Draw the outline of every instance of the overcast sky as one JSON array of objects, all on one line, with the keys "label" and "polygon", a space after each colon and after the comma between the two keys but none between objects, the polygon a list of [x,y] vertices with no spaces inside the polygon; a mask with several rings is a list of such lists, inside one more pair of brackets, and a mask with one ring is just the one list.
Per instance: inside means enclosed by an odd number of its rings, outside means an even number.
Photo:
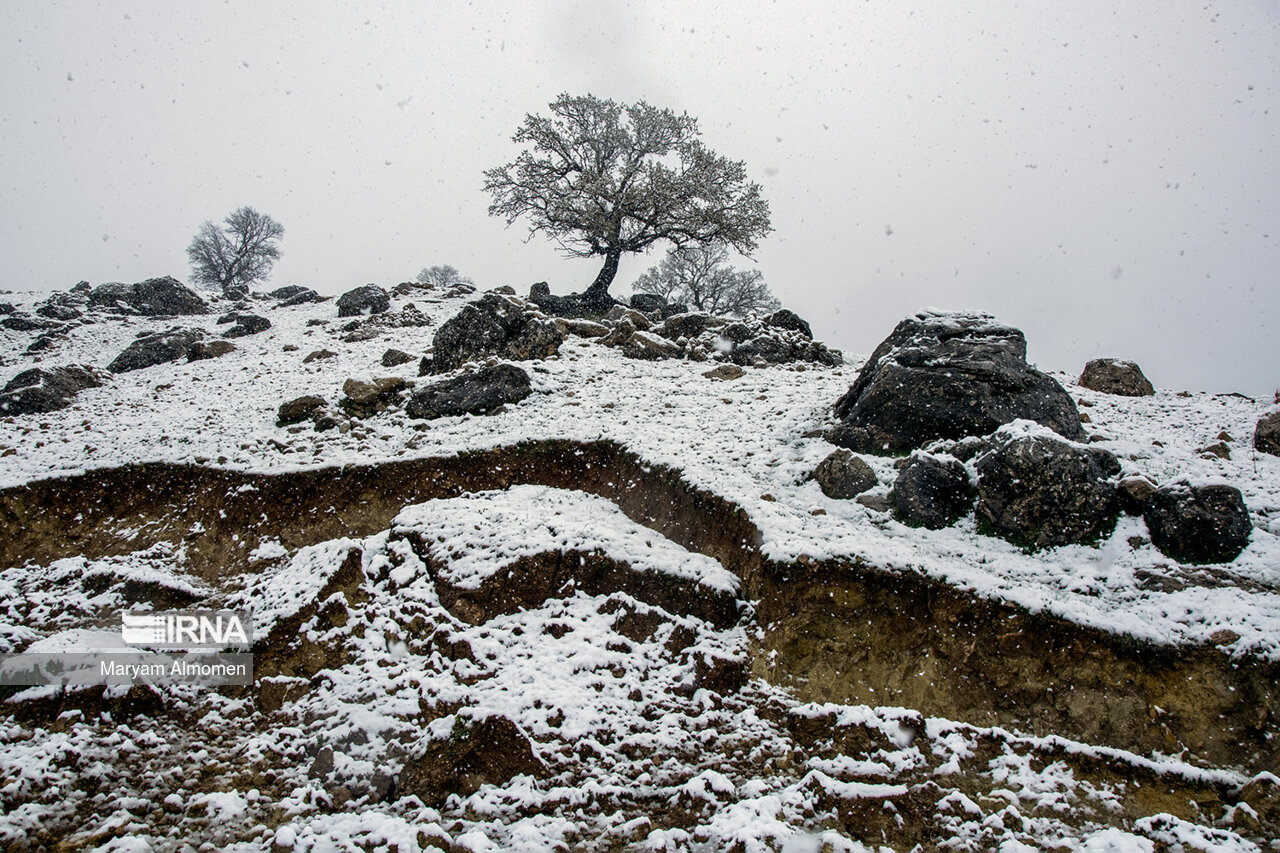
[{"label": "overcast sky", "polygon": [[[547,280],[558,293],[584,289],[600,267],[595,260],[564,259],[550,242],[488,216],[481,172],[518,154],[510,139],[526,112],[541,112],[561,92],[647,102],[695,115],[709,147],[745,164],[771,204],[774,228],[753,259],[784,304],[812,321],[817,336],[850,352],[869,352],[902,317],[927,306],[986,310],[1027,332],[1031,359],[1043,368],[1078,372],[1088,358],[1106,355],[1137,360],[1158,387],[1270,395],[1280,384],[1280,11],[1275,2],[1002,2],[668,3],[546,2],[397,3],[15,2],[0,3],[0,182],[0,289],[65,289],[75,283],[190,275],[184,250],[202,222],[251,204],[287,229],[271,285],[303,284],[333,295],[366,281],[394,285],[432,264],[450,263],[485,287]],[[625,257],[613,290],[616,296],[660,256]]]}]

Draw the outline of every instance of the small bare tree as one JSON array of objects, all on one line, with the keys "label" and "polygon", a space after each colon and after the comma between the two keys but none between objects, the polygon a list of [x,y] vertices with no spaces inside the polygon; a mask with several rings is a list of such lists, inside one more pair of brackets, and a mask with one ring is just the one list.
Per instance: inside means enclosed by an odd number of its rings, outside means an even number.
[{"label": "small bare tree", "polygon": [[728,266],[728,252],[723,246],[688,246],[670,250],[661,262],[641,275],[632,285],[633,292],[659,294],[671,302],[677,302],[707,313],[740,317],[752,312],[762,314],[778,310],[780,304],[770,291],[759,270],[738,270]]},{"label": "small bare tree", "polygon": [[528,114],[512,140],[528,146],[512,163],[485,171],[485,190],[493,196],[489,214],[503,217],[509,223],[526,216],[531,234],[542,233],[558,242],[566,254],[579,257],[602,256],[605,264],[583,296],[590,305],[609,305],[608,291],[623,253],[643,252],[662,239],[679,246],[722,243],[748,255],[771,229],[769,211],[759,184],[747,181],[744,163],[720,156],[703,145],[695,118],[638,102],[629,106],[588,95],[575,97],[564,93],[550,104],[551,117]]},{"label": "small bare tree", "polygon": [[444,289],[460,284],[473,286],[474,282],[468,277],[461,276],[457,269],[450,265],[437,265],[430,267],[424,268],[418,273],[416,280],[421,283],[428,284],[434,287]]},{"label": "small bare tree", "polygon": [[251,284],[267,277],[273,265],[281,254],[277,244],[284,232],[283,227],[271,217],[246,206],[236,210],[224,220],[225,226],[221,228],[209,220],[204,223],[187,250],[192,268],[193,282],[218,287],[228,298],[244,298]]}]

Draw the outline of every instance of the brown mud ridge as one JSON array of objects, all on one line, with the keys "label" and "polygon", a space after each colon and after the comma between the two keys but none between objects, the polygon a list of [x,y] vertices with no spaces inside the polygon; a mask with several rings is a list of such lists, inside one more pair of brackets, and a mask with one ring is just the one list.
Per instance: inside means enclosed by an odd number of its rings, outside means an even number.
[{"label": "brown mud ridge", "polygon": [[[1235,659],[1212,647],[1158,647],[980,597],[918,575],[880,570],[854,561],[778,565],[761,557],[759,532],[741,508],[684,482],[675,470],[649,464],[614,443],[547,441],[438,458],[259,475],[184,465],[149,463],[42,481],[0,491],[0,566],[82,554],[92,558],[135,551],[159,542],[184,543],[190,567],[210,581],[245,570],[249,554],[262,539],[278,539],[289,548],[385,530],[404,505],[524,483],[576,489],[611,500],[631,519],[694,551],[713,557],[738,575],[764,634],[752,650],[751,673],[787,687],[801,700],[895,706],[983,726],[997,725],[1038,735],[1054,734],[1141,753],[1185,754],[1190,759],[1256,771],[1280,767],[1280,664]],[[545,600],[570,581],[589,592],[622,589],[679,613],[724,622],[738,603],[699,601],[681,586],[624,579],[625,569],[608,561],[593,563],[575,555],[552,555],[513,574],[524,583],[452,597],[450,609],[471,623]]]}]

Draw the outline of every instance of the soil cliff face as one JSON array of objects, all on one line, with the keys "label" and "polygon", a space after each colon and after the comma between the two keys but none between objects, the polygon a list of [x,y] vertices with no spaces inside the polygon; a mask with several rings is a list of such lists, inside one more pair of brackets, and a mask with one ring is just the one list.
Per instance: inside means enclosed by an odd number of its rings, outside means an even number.
[{"label": "soil cliff face", "polygon": [[450,457],[264,475],[178,465],[146,464],[33,483],[0,492],[0,564],[11,565],[81,554],[92,557],[135,551],[160,541],[183,542],[190,567],[209,580],[246,570],[249,553],[264,539],[277,539],[288,548],[384,530],[405,504],[520,483],[580,490],[612,500],[627,516],[691,550],[713,557],[738,575],[761,630],[751,661],[752,674],[786,686],[803,700],[909,707],[929,715],[1071,738],[1140,752],[1187,753],[1196,759],[1259,770],[1280,766],[1280,743],[1273,736],[1280,710],[1276,687],[1280,665],[1232,658],[1214,648],[1159,648],[983,598],[917,575],[846,563],[774,564],[761,558],[759,532],[741,508],[686,483],[675,470],[650,465],[615,444],[546,441]]}]

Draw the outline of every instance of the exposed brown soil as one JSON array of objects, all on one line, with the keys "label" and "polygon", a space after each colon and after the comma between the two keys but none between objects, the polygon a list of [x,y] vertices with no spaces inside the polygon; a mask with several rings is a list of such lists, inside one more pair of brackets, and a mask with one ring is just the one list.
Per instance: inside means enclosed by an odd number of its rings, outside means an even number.
[{"label": "exposed brown soil", "polygon": [[[184,542],[192,570],[210,580],[246,570],[249,552],[270,537],[290,548],[386,529],[400,508],[409,503],[526,483],[577,489],[614,501],[628,516],[690,549],[712,556],[737,574],[765,632],[754,650],[752,673],[792,688],[802,699],[914,707],[923,714],[1062,736],[1146,753],[1187,751],[1191,758],[1257,770],[1279,767],[1277,664],[1233,660],[1215,648],[1159,648],[976,596],[919,576],[845,563],[777,565],[760,558],[760,534],[740,507],[688,485],[671,469],[649,465],[614,444],[548,441],[450,457],[276,474],[250,474],[179,465],[145,464],[34,483],[0,492],[0,564],[13,565],[83,553],[91,558],[139,550],[160,541]],[[592,586],[619,582],[618,567],[605,562],[583,575]],[[552,580],[567,568],[549,555],[547,567],[528,567]],[[656,604],[671,591],[650,590]],[[504,607],[525,605],[510,593]]]}]

